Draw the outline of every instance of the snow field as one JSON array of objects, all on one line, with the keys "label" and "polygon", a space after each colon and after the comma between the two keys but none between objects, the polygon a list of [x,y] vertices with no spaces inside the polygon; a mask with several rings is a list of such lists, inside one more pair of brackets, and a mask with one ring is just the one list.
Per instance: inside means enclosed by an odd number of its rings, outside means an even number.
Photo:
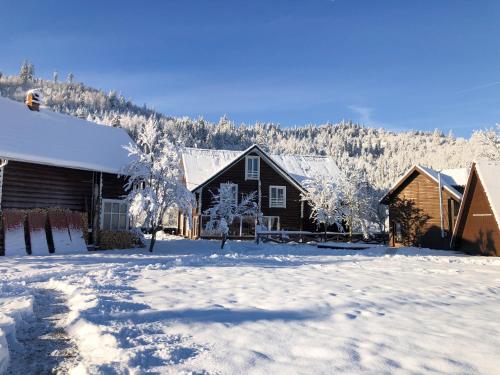
[{"label": "snow field", "polygon": [[151,255],[141,250],[110,251],[77,255],[36,257],[5,257],[0,264],[0,297],[4,302],[27,297],[33,282],[64,292],[68,298],[67,332],[76,340],[82,360],[73,374],[202,373],[232,374],[237,373],[263,374],[274,373],[301,374],[319,373],[372,374],[496,374],[500,363],[500,328],[496,321],[500,307],[500,258],[469,257],[448,252],[413,249],[396,250],[379,247],[361,251],[317,249],[307,245],[258,245],[248,242],[229,242],[225,251],[218,250],[219,242],[176,240],[169,238],[158,242],[157,251]]}]

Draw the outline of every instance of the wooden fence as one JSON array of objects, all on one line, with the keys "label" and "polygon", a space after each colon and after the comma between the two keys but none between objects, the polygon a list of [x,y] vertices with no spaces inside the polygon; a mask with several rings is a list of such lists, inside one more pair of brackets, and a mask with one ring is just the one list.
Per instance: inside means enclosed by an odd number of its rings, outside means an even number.
[{"label": "wooden fence", "polygon": [[349,233],[339,232],[319,232],[297,231],[262,231],[257,233],[256,238],[257,243],[263,242],[286,243],[294,242],[299,243],[315,242],[319,243],[324,242],[343,242],[374,244],[386,244],[388,241],[388,233],[375,233],[371,234],[366,238],[363,233],[353,233],[351,238]]}]

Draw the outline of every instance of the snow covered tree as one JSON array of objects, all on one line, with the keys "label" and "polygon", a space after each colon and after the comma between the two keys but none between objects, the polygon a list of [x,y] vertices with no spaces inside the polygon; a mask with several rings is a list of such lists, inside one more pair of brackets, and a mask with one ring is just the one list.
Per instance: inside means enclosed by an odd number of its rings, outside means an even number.
[{"label": "snow covered tree", "polygon": [[342,212],[349,231],[349,238],[352,239],[352,234],[354,229],[358,229],[362,230],[364,235],[368,236],[368,226],[370,206],[370,186],[363,171],[352,167],[344,170],[339,177],[339,186],[342,193],[343,204],[343,208]]},{"label": "snow covered tree", "polygon": [[33,80],[34,74],[34,68],[33,64],[32,64],[26,60],[24,60],[21,66],[19,76],[21,80],[22,83],[25,84],[28,82]]},{"label": "snow covered tree", "polygon": [[169,209],[175,208],[185,213],[190,217],[192,213],[192,209],[196,203],[193,195],[185,186],[182,181],[182,172],[178,149],[163,136],[156,120],[151,118],[143,126],[139,133],[135,144],[125,146],[132,160],[124,170],[124,174],[129,176],[126,186],[130,191],[127,198],[129,202],[129,212],[133,218],[143,216],[143,225],[152,230],[149,252],[152,252],[156,241],[156,234],[161,228],[163,218]]},{"label": "snow covered tree", "polygon": [[304,182],[304,186],[307,192],[302,194],[302,199],[308,203],[311,207],[311,212],[310,217],[316,222],[318,226],[323,225],[325,234],[325,243],[327,239],[327,227],[335,225],[342,230],[343,210],[344,209],[342,192],[334,178],[318,177]]},{"label": "snow covered tree", "polygon": [[58,77],[59,79],[58,73],[56,70],[53,74],[53,82],[56,83],[58,82]]},{"label": "snow covered tree", "polygon": [[480,146],[479,151],[477,156],[480,158],[484,158],[490,160],[500,160],[500,124],[497,124],[495,128],[479,131],[474,132],[473,138],[477,138]]},{"label": "snow covered tree", "polygon": [[67,77],[67,81],[69,84],[73,84],[74,80],[74,74],[70,72]]},{"label": "snow covered tree", "polygon": [[206,210],[205,214],[209,216],[209,221],[206,225],[206,230],[220,233],[222,238],[221,249],[223,249],[228,237],[230,227],[237,217],[241,220],[243,216],[257,216],[258,208],[256,201],[257,191],[246,195],[242,195],[241,201],[239,203],[235,184],[227,183],[221,185],[217,192],[212,193],[212,207]]}]

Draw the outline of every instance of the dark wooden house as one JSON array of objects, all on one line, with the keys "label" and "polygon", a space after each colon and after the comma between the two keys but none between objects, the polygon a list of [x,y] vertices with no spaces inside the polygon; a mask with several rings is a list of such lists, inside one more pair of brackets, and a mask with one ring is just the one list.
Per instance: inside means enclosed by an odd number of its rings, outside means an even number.
[{"label": "dark wooden house", "polygon": [[[122,146],[132,142],[127,133],[122,129],[99,125],[73,117],[52,112],[43,108],[39,111],[31,111],[23,104],[4,98],[0,98],[0,211],[16,209],[25,210],[59,208],[85,213],[88,220],[89,242],[95,242],[101,229],[111,231],[127,229],[128,222],[126,205],[123,200],[124,192],[124,179],[118,176],[121,169],[128,161],[128,153]],[[0,250],[2,254],[4,243],[0,237]]]},{"label": "dark wooden house", "polygon": [[456,222],[467,174],[466,169],[455,169],[438,172],[429,168],[416,165],[406,172],[387,193],[380,202],[388,206],[389,216],[389,242],[391,246],[398,247],[408,243],[408,239],[403,230],[404,224],[398,221],[401,216],[400,210],[402,206],[397,202],[406,201],[411,201],[415,208],[419,210],[422,217],[427,216],[427,220],[418,233],[417,237],[411,240],[411,245],[437,249],[449,249],[453,229]]},{"label": "dark wooden house", "polygon": [[[257,203],[264,216],[264,225],[268,231],[286,230],[291,231],[316,231],[318,226],[310,220],[310,209],[307,203],[302,200],[301,195],[305,190],[301,183],[314,175],[326,175],[335,178],[339,170],[331,158],[308,156],[269,155],[258,146],[254,145],[244,151],[211,150],[199,149],[186,149],[182,156],[183,167],[187,186],[195,195],[198,203],[194,214],[192,225],[188,225],[186,218],[180,214],[179,233],[190,238],[202,238],[217,237],[217,234],[207,232],[205,228],[209,218],[203,213],[212,205],[212,192],[216,192],[222,184],[232,184],[236,199],[240,200],[243,194],[257,192]],[[246,217],[232,224],[229,235],[234,238],[251,238],[255,236],[256,220],[252,217]]]},{"label": "dark wooden house", "polygon": [[481,161],[473,164],[467,183],[453,236],[452,247],[455,249],[472,254],[500,256],[500,161]]}]

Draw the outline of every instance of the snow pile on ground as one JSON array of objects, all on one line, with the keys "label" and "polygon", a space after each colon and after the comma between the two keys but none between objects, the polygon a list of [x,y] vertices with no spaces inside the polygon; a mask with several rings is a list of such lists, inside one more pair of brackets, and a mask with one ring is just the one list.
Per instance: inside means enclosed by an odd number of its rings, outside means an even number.
[{"label": "snow pile on ground", "polygon": [[[24,318],[30,317],[33,313],[33,302],[31,296],[27,295],[23,295],[23,291],[17,291],[22,295],[8,297],[0,298],[0,374],[4,372],[8,367],[10,358],[9,351],[9,343],[16,343],[16,327],[23,323]],[[4,294],[6,295],[13,294],[12,290]],[[4,287],[2,291],[5,292]]]},{"label": "snow pile on ground", "polygon": [[64,292],[68,299],[67,330],[77,343],[81,360],[74,372],[95,374],[166,373],[195,373],[216,374],[251,373],[259,374],[280,373],[294,374],[313,373],[383,373],[496,374],[500,363],[500,327],[497,322],[500,305],[500,259],[468,256],[446,252],[417,249],[390,249],[380,246],[364,250],[340,249],[319,249],[310,245],[259,245],[249,242],[230,242],[224,251],[219,251],[219,242],[166,239],[158,243],[158,250],[152,254],[139,250],[112,251],[77,255],[33,257],[5,257],[0,264],[0,299],[13,300],[18,292],[24,298],[34,282]]}]

